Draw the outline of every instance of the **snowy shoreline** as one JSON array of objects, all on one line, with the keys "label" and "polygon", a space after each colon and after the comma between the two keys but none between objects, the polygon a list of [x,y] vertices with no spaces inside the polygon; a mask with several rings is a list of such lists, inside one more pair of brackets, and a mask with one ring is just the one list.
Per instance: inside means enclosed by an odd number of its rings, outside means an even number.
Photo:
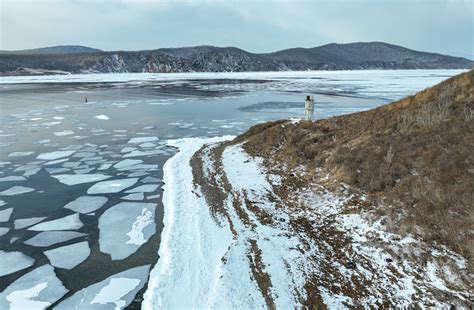
[{"label": "snowy shoreline", "polygon": [[[190,267],[184,259],[189,255],[197,255],[203,253],[198,249],[204,245],[200,242],[209,242],[208,247],[213,247],[206,254],[219,253],[226,248],[216,249],[219,245],[203,235],[195,236],[198,240],[192,240],[187,233],[197,232],[197,221],[206,222],[210,224],[206,233],[219,235],[222,231],[212,220],[207,207],[192,191],[193,182],[192,171],[189,161],[194,154],[206,143],[215,143],[232,139],[233,136],[220,137],[204,139],[196,138],[187,138],[168,141],[168,145],[179,148],[179,152],[167,161],[164,166],[164,191],[163,195],[164,217],[163,221],[164,227],[162,231],[158,262],[152,269],[142,305],[142,309],[167,308],[173,308],[200,304],[204,305],[206,301],[202,299],[198,300],[190,297],[206,298],[201,295],[196,295],[196,291],[200,290],[204,286],[210,286],[211,282],[199,281],[212,276],[212,270],[203,270],[206,261],[208,267],[219,263],[220,256],[213,257],[201,256],[196,264]],[[198,252],[194,254],[191,249]]]}]

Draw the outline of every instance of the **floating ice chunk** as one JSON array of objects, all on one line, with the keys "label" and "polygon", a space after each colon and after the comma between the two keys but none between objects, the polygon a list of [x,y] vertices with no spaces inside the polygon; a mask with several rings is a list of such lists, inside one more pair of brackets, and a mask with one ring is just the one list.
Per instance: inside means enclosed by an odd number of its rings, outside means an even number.
[{"label": "floating ice chunk", "polygon": [[31,271],[16,280],[5,289],[0,295],[0,309],[45,309],[65,295],[68,291],[63,285],[61,281],[56,276],[53,267],[49,265],[44,265]]},{"label": "floating ice chunk", "polygon": [[65,131],[57,132],[53,132],[54,135],[59,136],[65,136],[74,134],[74,132],[70,130],[63,130]]},{"label": "floating ice chunk", "polygon": [[35,260],[27,256],[20,252],[5,252],[0,250],[0,262],[1,260],[0,269],[0,276],[4,276],[32,266]]},{"label": "floating ice chunk", "polygon": [[[156,203],[126,202],[122,202],[106,210],[99,219],[99,244],[101,252],[109,254],[113,260],[123,259],[136,252],[140,246],[148,240],[155,232],[155,221],[154,223]],[[120,225],[116,225],[119,221]]]},{"label": "floating ice chunk", "polygon": [[156,144],[155,143],[147,142],[145,143],[143,143],[139,145],[139,147],[144,148],[152,148],[156,147]]},{"label": "floating ice chunk", "polygon": [[66,269],[70,270],[76,266],[84,261],[90,254],[90,249],[89,245],[87,241],[77,243],[73,244],[46,251],[44,253],[48,258],[50,262],[54,267]]},{"label": "floating ice chunk", "polygon": [[46,231],[40,233],[24,242],[25,244],[38,247],[47,247],[54,244],[63,242],[81,237],[87,234],[71,231]]},{"label": "floating ice chunk", "polygon": [[83,157],[81,158],[90,157],[94,157],[96,153],[94,152],[79,152],[75,154],[71,157]]},{"label": "floating ice chunk", "polygon": [[26,179],[26,178],[22,176],[7,176],[9,177],[4,177],[0,178],[0,182],[8,182],[25,181]]},{"label": "floating ice chunk", "polygon": [[130,144],[136,144],[140,143],[157,141],[160,139],[157,137],[135,137],[137,138],[132,138],[127,142]]},{"label": "floating ice chunk", "polygon": [[76,213],[74,214],[57,219],[40,223],[32,227],[28,228],[28,230],[37,231],[46,231],[69,230],[73,230],[80,229],[83,225],[79,218],[79,214]]},{"label": "floating ice chunk", "polygon": [[65,310],[75,309],[80,310],[99,309],[121,309],[127,307],[133,300],[136,294],[145,284],[149,274],[150,265],[144,265],[127,270],[111,276],[100,282],[91,285],[77,292],[57,305],[54,309]]},{"label": "floating ice chunk", "polygon": [[60,182],[67,185],[74,185],[93,182],[96,182],[108,179],[112,176],[101,174],[63,174],[61,175],[53,175],[51,176],[55,178]]},{"label": "floating ice chunk", "polygon": [[95,184],[91,187],[88,189],[87,193],[90,194],[116,193],[121,192],[121,191],[134,185],[138,180],[138,178],[129,178],[127,179],[118,179],[107,181],[100,182]]},{"label": "floating ice chunk", "polygon": [[23,157],[28,156],[34,154],[34,152],[30,152],[29,151],[25,152],[14,152],[9,154],[8,156],[11,157]]},{"label": "floating ice chunk", "polygon": [[137,150],[137,148],[131,147],[124,147],[121,151],[121,153],[127,153],[132,151]]},{"label": "floating ice chunk", "polygon": [[40,168],[34,168],[26,170],[25,171],[24,173],[23,176],[28,177],[32,176],[39,172],[42,169]]},{"label": "floating ice chunk", "polygon": [[142,193],[135,193],[122,197],[123,200],[129,200],[140,201],[144,200],[144,194]]},{"label": "floating ice chunk", "polygon": [[137,193],[154,192],[158,188],[158,184],[149,184],[145,185],[142,185],[135,188],[129,190],[124,193]]},{"label": "floating ice chunk", "polygon": [[51,140],[49,139],[45,139],[37,141],[38,144],[45,144],[51,142]]},{"label": "floating ice chunk", "polygon": [[1,210],[0,211],[0,222],[8,222],[13,211],[13,208],[7,208],[9,209]]},{"label": "floating ice chunk", "polygon": [[145,197],[150,200],[153,199],[157,199],[161,197],[161,195],[159,194],[155,194],[157,195],[152,195]]},{"label": "floating ice chunk", "polygon": [[56,120],[64,120],[64,117],[54,116],[53,119]]},{"label": "floating ice chunk", "polygon": [[102,164],[99,168],[96,169],[100,171],[101,171],[109,169],[112,165],[112,163],[106,163]]},{"label": "floating ice chunk", "polygon": [[70,169],[66,168],[46,168],[46,171],[50,174],[64,173],[65,172],[70,171]]},{"label": "floating ice chunk", "polygon": [[141,180],[142,183],[151,183],[160,182],[163,180],[154,177],[148,176]]},{"label": "floating ice chunk", "polygon": [[27,227],[31,226],[40,222],[47,218],[45,217],[34,217],[32,218],[16,219],[14,222],[15,229],[18,230]]},{"label": "floating ice chunk", "polygon": [[68,158],[63,158],[65,159],[59,159],[51,161],[48,162],[44,164],[44,165],[48,166],[57,164],[62,163],[68,161]]},{"label": "floating ice chunk", "polygon": [[148,175],[149,174],[145,171],[141,170],[140,171],[136,171],[128,175],[128,177],[140,177]]},{"label": "floating ice chunk", "polygon": [[0,201],[0,207],[1,207],[7,204],[5,201],[1,200]]},{"label": "floating ice chunk", "polygon": [[107,203],[108,199],[106,197],[100,196],[81,196],[65,205],[64,207],[73,211],[85,214],[85,213],[89,213],[97,210]]},{"label": "floating ice chunk", "polygon": [[123,160],[114,165],[114,168],[119,169],[120,169],[136,165],[144,162],[142,160],[132,159],[126,159],[124,160]]},{"label": "floating ice chunk", "polygon": [[0,237],[8,233],[10,229],[5,227],[0,227]]},{"label": "floating ice chunk", "polygon": [[110,118],[108,116],[104,115],[96,115],[94,118],[101,120],[109,120]]},{"label": "floating ice chunk", "polygon": [[63,166],[63,167],[70,168],[75,168],[81,165],[81,162],[66,162],[68,163],[64,163]]},{"label": "floating ice chunk", "polygon": [[37,158],[37,159],[48,160],[54,160],[62,158],[67,157],[75,153],[75,151],[54,151],[56,152],[43,153],[38,155]]},{"label": "floating ice chunk", "polygon": [[9,196],[18,195],[35,191],[33,188],[26,187],[20,186],[14,186],[4,191],[0,192],[0,196]]},{"label": "floating ice chunk", "polygon": [[154,150],[152,151],[142,151],[136,150],[124,155],[123,157],[125,158],[134,157],[139,157],[153,155],[161,153],[161,151]]},{"label": "floating ice chunk", "polygon": [[96,169],[94,168],[84,168],[86,169],[82,169],[74,170],[75,173],[80,174],[86,174],[91,172]]}]

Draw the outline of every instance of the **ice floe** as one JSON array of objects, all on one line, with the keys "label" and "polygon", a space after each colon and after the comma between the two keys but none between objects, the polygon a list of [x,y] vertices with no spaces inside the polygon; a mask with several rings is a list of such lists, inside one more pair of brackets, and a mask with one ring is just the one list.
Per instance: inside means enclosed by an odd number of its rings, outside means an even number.
[{"label": "ice floe", "polygon": [[154,192],[158,187],[158,185],[156,184],[145,184],[147,185],[142,185],[126,191],[125,193],[143,193]]},{"label": "ice floe", "polygon": [[21,176],[6,176],[8,177],[4,177],[0,178],[0,182],[10,182],[25,181],[26,179],[25,177]]},{"label": "ice floe", "polygon": [[63,130],[65,131],[57,132],[53,132],[54,135],[59,136],[66,136],[74,134],[74,132],[70,130]]},{"label": "ice floe", "polygon": [[13,252],[6,252],[0,250],[0,262],[1,260],[0,269],[0,277],[22,270],[29,267],[33,265],[34,261],[31,257],[27,256],[20,252],[15,251]]},{"label": "ice floe", "polygon": [[37,268],[17,279],[7,287],[4,291],[0,293],[0,309],[45,309],[54,303],[67,293],[68,291],[63,285],[61,281],[56,276],[53,267],[49,265],[44,265]]},{"label": "ice floe", "polygon": [[125,159],[119,162],[114,165],[114,168],[119,169],[125,168],[139,164],[144,162],[142,160],[132,159]]},{"label": "ice floe", "polygon": [[93,117],[96,119],[103,120],[109,120],[110,118],[106,115],[97,115]]},{"label": "ice floe", "polygon": [[13,211],[13,208],[7,208],[9,209],[1,210],[0,211],[0,222],[8,222],[10,218]]},{"label": "ice floe", "polygon": [[155,232],[155,209],[157,205],[154,203],[130,202],[121,202],[106,210],[99,219],[99,243],[101,252],[110,254],[113,260],[123,259],[136,252],[140,246],[146,242]]},{"label": "ice floe", "polygon": [[0,201],[0,207],[1,207],[7,204],[5,201],[1,200]]},{"label": "ice floe", "polygon": [[54,160],[62,158],[67,157],[75,153],[75,151],[53,151],[55,152],[42,153],[37,156],[37,159],[46,160]]},{"label": "ice floe", "polygon": [[144,194],[142,193],[135,193],[127,195],[121,198],[124,200],[127,200],[140,201],[144,200]]},{"label": "ice floe", "polygon": [[139,144],[147,142],[152,142],[157,141],[160,139],[157,137],[134,137],[136,138],[132,138],[127,142],[130,144]]},{"label": "ice floe", "polygon": [[106,181],[104,181],[97,183],[90,187],[87,191],[88,194],[97,194],[112,193],[116,193],[121,192],[121,191],[134,185],[138,180],[138,178],[130,178],[126,179],[118,179]]},{"label": "ice floe", "polygon": [[91,285],[77,292],[57,305],[54,309],[65,310],[75,309],[79,310],[108,309],[122,309],[128,306],[133,300],[138,291],[145,285],[150,267],[150,265],[135,267],[111,276],[100,282]]},{"label": "ice floe", "polygon": [[11,196],[23,194],[35,191],[35,189],[27,187],[19,186],[14,186],[4,191],[0,192],[0,196]]},{"label": "ice floe", "polygon": [[28,156],[33,154],[35,153],[30,151],[26,151],[24,152],[13,152],[8,155],[10,157],[23,157]]},{"label": "ice floe", "polygon": [[77,243],[73,244],[46,251],[44,253],[48,258],[50,262],[54,267],[66,269],[71,269],[84,261],[90,254],[90,249],[89,245],[87,241]]},{"label": "ice floe", "polygon": [[101,174],[64,174],[60,175],[52,175],[52,177],[56,178],[58,181],[69,186],[74,185],[86,183],[102,181],[110,178],[112,176]]},{"label": "ice floe", "polygon": [[24,242],[25,244],[38,247],[47,247],[51,245],[67,241],[81,237],[87,234],[71,231],[44,231],[29,239]]},{"label": "ice floe", "polygon": [[45,217],[34,217],[32,218],[17,219],[14,221],[14,225],[16,230],[31,226],[40,222],[47,218]]},{"label": "ice floe", "polygon": [[83,214],[93,212],[99,209],[104,205],[106,204],[108,200],[106,197],[100,196],[81,196],[65,205],[64,207],[68,209],[72,210],[76,212],[83,213]]},{"label": "ice floe", "polygon": [[0,237],[6,234],[10,231],[10,229],[6,227],[0,227]]},{"label": "ice floe", "polygon": [[27,229],[33,231],[47,231],[68,230],[73,230],[80,229],[83,225],[79,218],[79,214],[76,213],[74,214],[57,219],[40,223]]}]

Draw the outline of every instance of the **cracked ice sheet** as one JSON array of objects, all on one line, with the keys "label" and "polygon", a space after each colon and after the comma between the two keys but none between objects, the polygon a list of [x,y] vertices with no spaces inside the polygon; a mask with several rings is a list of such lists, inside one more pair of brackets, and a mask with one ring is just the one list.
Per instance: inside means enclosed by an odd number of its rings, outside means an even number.
[{"label": "cracked ice sheet", "polygon": [[35,191],[33,188],[26,187],[20,186],[14,186],[4,191],[0,192],[0,196],[11,196],[23,194]]},{"label": "cracked ice sheet", "polygon": [[47,247],[51,245],[67,241],[81,237],[87,234],[71,231],[46,231],[40,233],[29,239],[24,242],[25,244],[38,247]]},{"label": "cracked ice sheet", "polygon": [[10,182],[25,181],[26,179],[25,177],[21,176],[6,176],[8,177],[4,177],[0,178],[0,182]]},{"label": "cracked ice sheet", "polygon": [[64,174],[60,175],[50,175],[55,178],[60,182],[62,183],[70,186],[79,184],[95,182],[102,181],[110,178],[112,176],[101,174]]},{"label": "cracked ice sheet", "polygon": [[44,253],[48,258],[50,262],[54,267],[66,269],[70,270],[76,266],[84,261],[90,254],[90,248],[87,241],[77,243],[73,244],[46,251]]},{"label": "cracked ice sheet", "polygon": [[27,256],[20,252],[6,252],[0,250],[0,262],[1,260],[0,269],[0,277],[22,270],[29,267],[33,265],[34,261],[31,257]]},{"label": "cracked ice sheet", "polygon": [[33,231],[47,231],[68,230],[75,230],[80,229],[83,225],[79,218],[79,214],[76,213],[74,214],[57,219],[40,223],[27,229]]},{"label": "cracked ice sheet", "polygon": [[104,205],[106,204],[108,200],[106,197],[100,196],[81,196],[65,205],[64,207],[68,209],[72,210],[76,212],[83,213],[83,214],[93,212],[99,209]]},{"label": "cracked ice sheet", "polygon": [[100,182],[95,184],[88,189],[87,192],[89,194],[96,194],[113,193],[117,193],[121,191],[134,185],[138,180],[138,178],[129,178],[127,179],[119,179],[107,181]]},{"label": "cracked ice sheet", "polygon": [[33,270],[19,278],[7,287],[4,291],[0,293],[0,309],[45,309],[65,295],[68,291],[63,285],[61,281],[56,276],[53,267],[49,265],[44,265]]},{"label": "cracked ice sheet", "polygon": [[75,293],[70,297],[60,303],[54,308],[60,310],[81,309],[85,310],[102,309],[121,309],[129,305],[134,299],[136,294],[145,284],[149,274],[150,265],[144,265],[127,270],[113,275],[100,282],[91,285]]},{"label": "cracked ice sheet", "polygon": [[[152,309],[163,308],[168,309],[191,308],[249,309],[266,308],[265,302],[255,282],[251,281],[251,276],[245,252],[242,252],[242,239],[234,240],[227,223],[223,223],[222,227],[217,225],[210,212],[204,197],[194,194],[191,190],[193,186],[192,170],[189,164],[190,157],[205,144],[228,140],[234,137],[227,136],[207,139],[192,138],[169,141],[169,145],[177,147],[180,151],[164,164],[164,192],[163,196],[164,214],[164,227],[162,232],[159,253],[160,258],[150,274],[150,278],[142,306],[143,309]],[[224,265],[222,260],[224,256],[228,262]],[[231,244],[237,245],[229,248]]]},{"label": "cracked ice sheet", "polygon": [[99,219],[99,243],[101,252],[110,254],[113,260],[124,259],[137,251],[156,231],[155,224],[155,211],[157,204],[153,203],[131,202],[121,202],[111,207],[105,211]]}]

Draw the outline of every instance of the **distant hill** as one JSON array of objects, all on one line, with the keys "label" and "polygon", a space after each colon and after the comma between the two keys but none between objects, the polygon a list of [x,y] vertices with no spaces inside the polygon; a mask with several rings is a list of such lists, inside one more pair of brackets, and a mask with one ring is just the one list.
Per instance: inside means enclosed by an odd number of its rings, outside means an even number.
[{"label": "distant hill", "polygon": [[371,42],[367,43],[331,44],[313,48],[297,48],[262,54],[251,53],[235,47],[225,47],[203,46],[137,51],[114,51],[106,52],[81,46],[62,46],[32,50],[9,52],[1,52],[0,57],[0,74],[6,75],[25,74],[36,74],[56,72],[71,73],[144,72],[227,72],[305,70],[353,70],[376,69],[469,69],[474,67],[474,61],[463,58],[411,50],[403,47],[380,42]]},{"label": "distant hill", "polygon": [[74,45],[64,45],[60,46],[56,46],[40,48],[10,51],[6,50],[0,50],[0,54],[68,54],[87,53],[102,52],[102,50],[88,47],[84,46]]}]

